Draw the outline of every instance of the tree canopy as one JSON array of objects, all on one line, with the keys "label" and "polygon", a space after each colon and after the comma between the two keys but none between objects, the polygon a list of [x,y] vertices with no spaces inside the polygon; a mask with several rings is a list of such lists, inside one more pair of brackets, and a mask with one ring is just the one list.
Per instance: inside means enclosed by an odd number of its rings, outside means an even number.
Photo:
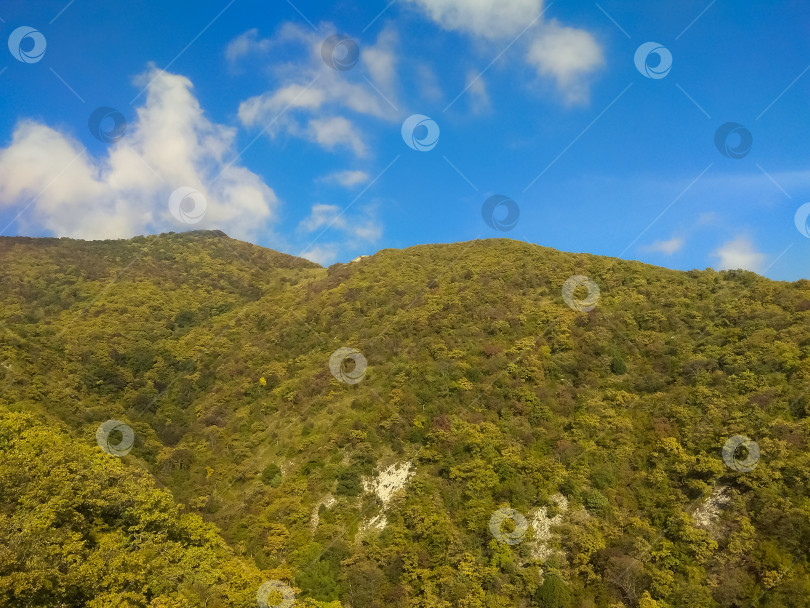
[{"label": "tree canopy", "polygon": [[[110,241],[0,238],[0,591],[2,606],[255,607],[261,583],[276,580],[294,592],[296,605],[354,608],[558,606],[698,608],[803,607],[810,596],[810,511],[808,441],[810,398],[810,281],[775,282],[746,271],[674,271],[622,260],[563,252],[507,239],[384,250],[352,264],[317,265],[207,231]],[[132,448],[119,458],[100,449],[95,432],[106,420],[119,420],[133,431]],[[565,281],[582,275],[599,286],[598,298],[581,285],[564,293]],[[332,371],[329,358],[342,347],[361,354]],[[526,518],[495,520],[494,513],[513,511]]]}]

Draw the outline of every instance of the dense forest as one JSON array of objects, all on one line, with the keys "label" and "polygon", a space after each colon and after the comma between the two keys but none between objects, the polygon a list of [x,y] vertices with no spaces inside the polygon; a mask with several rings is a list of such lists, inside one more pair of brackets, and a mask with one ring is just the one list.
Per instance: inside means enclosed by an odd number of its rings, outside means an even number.
[{"label": "dense forest", "polygon": [[562,252],[505,238],[392,250],[326,269],[311,262],[231,239],[222,233],[201,231],[112,241],[0,238],[0,601],[3,607],[180,608],[314,607],[331,608],[576,608],[777,608],[810,606],[810,281],[775,282],[746,271],[674,271],[625,260]]}]

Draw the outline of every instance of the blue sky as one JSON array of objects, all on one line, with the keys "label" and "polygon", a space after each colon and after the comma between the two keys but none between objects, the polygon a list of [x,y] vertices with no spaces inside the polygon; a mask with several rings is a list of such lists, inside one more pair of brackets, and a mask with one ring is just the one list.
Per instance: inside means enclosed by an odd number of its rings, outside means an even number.
[{"label": "blue sky", "polygon": [[[783,281],[809,277],[810,241],[795,225],[796,212],[810,200],[810,8],[798,0],[768,3],[719,1],[559,3],[528,0],[275,1],[130,2],[125,5],[85,0],[0,5],[0,30],[5,41],[0,64],[0,225],[3,235],[115,238],[174,230],[220,228],[232,236],[329,264],[391,247],[505,236],[564,250],[628,258],[677,269],[743,267]],[[425,115],[438,128],[438,143],[430,150],[411,149],[402,137],[402,123],[415,114]],[[661,78],[647,78],[633,61],[638,47],[653,41],[671,53],[672,68]],[[520,217],[509,231],[483,219],[481,206],[494,194],[514,200]],[[102,121],[100,140],[92,134],[87,120],[98,107],[110,107],[127,122],[124,130],[102,142],[114,116]],[[734,151],[743,128],[754,143],[736,159],[722,154],[715,143],[716,130],[730,121],[741,126],[723,141]],[[337,34],[345,38],[327,58],[357,62],[345,71],[329,66],[323,55],[324,41]],[[654,52],[640,68],[661,71]],[[428,133],[424,126],[415,131],[417,142]]]}]

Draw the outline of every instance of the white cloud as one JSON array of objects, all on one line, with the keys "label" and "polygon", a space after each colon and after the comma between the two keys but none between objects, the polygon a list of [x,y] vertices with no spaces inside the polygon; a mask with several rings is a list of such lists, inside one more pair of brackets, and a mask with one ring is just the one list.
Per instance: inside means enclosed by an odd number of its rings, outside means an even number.
[{"label": "white cloud", "polygon": [[333,173],[326,176],[322,179],[327,182],[336,183],[344,187],[350,188],[360,184],[366,183],[371,178],[366,172],[358,170],[348,170]]},{"label": "white cloud", "polygon": [[527,62],[535,68],[539,75],[554,78],[559,89],[567,103],[575,104],[587,101],[589,92],[587,77],[605,63],[601,48],[591,34],[584,30],[559,25],[555,20],[540,28],[539,36],[532,42],[527,55]]},{"label": "white cloud", "polygon": [[325,245],[316,245],[305,251],[298,254],[298,256],[324,266],[328,266],[336,262],[338,255],[338,246],[335,244],[327,244]]},{"label": "white cloud", "polygon": [[445,29],[467,33],[479,39],[502,42],[508,40],[513,45],[521,35],[526,61],[541,77],[552,78],[567,104],[579,104],[588,101],[588,77],[605,62],[602,49],[593,36],[585,30],[561,25],[556,20],[546,21],[540,18],[544,4],[544,0],[407,0],[422,8],[432,20]]},{"label": "white cloud", "polygon": [[[381,118],[389,118],[390,113],[381,98],[374,93],[372,89],[342,81],[335,81],[333,75],[309,74],[310,80],[305,83],[291,83],[280,88],[248,99],[239,105],[238,116],[244,126],[249,127],[276,122],[280,127],[286,123],[278,121],[288,111],[288,120],[295,110],[305,110],[312,113],[333,108]],[[273,134],[276,130],[269,129],[268,133]]]},{"label": "white cloud", "polygon": [[201,191],[207,199],[207,210],[203,220],[193,228],[219,228],[234,236],[251,239],[273,217],[278,201],[273,191],[260,177],[228,159],[233,156],[234,129],[213,123],[204,116],[187,78],[152,68],[135,81],[148,89],[145,104],[137,109],[137,119],[131,123],[124,137],[110,146],[105,156],[92,158],[80,143],[66,134],[33,120],[21,120],[15,128],[12,142],[0,151],[0,206],[31,205],[19,220],[22,225],[35,224],[57,235],[79,238],[123,238],[147,232],[187,229],[191,226],[176,222],[169,212],[168,198],[177,187],[188,186]]},{"label": "white cloud", "polygon": [[322,227],[331,225],[340,222],[340,225],[345,225],[345,220],[341,220],[340,215],[340,209],[337,205],[316,204],[312,207],[310,215],[301,222],[299,226],[303,231],[312,232]]},{"label": "white cloud", "polygon": [[252,54],[258,54],[266,52],[270,47],[270,40],[260,40],[258,37],[258,30],[253,28],[238,36],[229,43],[226,48],[225,53],[226,58],[230,64],[233,64],[243,57]]},{"label": "white cloud", "polygon": [[338,205],[316,204],[312,206],[310,215],[299,224],[299,229],[311,233],[322,228],[336,230],[341,232],[351,239],[372,242],[378,241],[382,234],[382,229],[371,212],[367,210],[361,214],[366,217],[347,218]]},{"label": "white cloud", "polygon": [[395,51],[398,41],[398,35],[396,31],[390,28],[384,28],[378,36],[375,46],[362,47],[361,56],[362,64],[368,71],[373,82],[388,95],[392,96],[396,93],[397,57]]},{"label": "white cloud", "polygon": [[[317,32],[287,23],[272,38],[254,41],[254,46],[266,49],[284,46],[284,56],[295,56],[295,51],[287,46],[305,50],[299,61],[273,63],[272,73],[279,86],[244,101],[239,105],[238,118],[245,127],[261,127],[271,139],[283,133],[317,143],[330,151],[344,146],[360,157],[367,153],[368,145],[357,121],[365,117],[394,121],[399,119],[398,112],[392,108],[396,98],[396,54],[397,34],[386,27],[378,36],[376,44],[363,47],[358,65],[347,71],[336,70],[326,64],[321,54],[324,35],[332,31],[331,26],[325,25]],[[237,43],[246,33],[231,42],[239,48],[241,43]],[[338,134],[348,137],[345,141],[337,141]],[[368,83],[362,75],[365,71],[370,75]]]},{"label": "white cloud", "polygon": [[719,213],[713,212],[704,212],[700,213],[696,222],[698,226],[715,226],[720,224],[722,219]]},{"label": "white cloud", "polygon": [[[318,203],[313,205],[309,216],[301,221],[298,228],[300,232],[310,233],[316,233],[315,238],[299,256],[324,265],[330,264],[336,261],[342,252],[356,252],[360,246],[377,242],[382,237],[382,227],[375,217],[373,208],[366,208],[350,217],[336,205],[322,204]],[[335,233],[339,234],[340,239],[314,245],[327,231],[332,231],[333,238]]]},{"label": "white cloud", "polygon": [[338,147],[346,147],[352,149],[356,156],[365,156],[367,152],[366,146],[357,128],[348,120],[342,117],[311,119],[309,125],[310,139],[320,144],[328,150],[332,150]]},{"label": "white cloud", "polygon": [[435,72],[429,64],[425,63],[417,63],[415,69],[415,87],[421,95],[425,99],[431,102],[437,102],[443,98],[443,93]]},{"label": "white cloud", "polygon": [[467,75],[467,92],[471,98],[471,108],[474,113],[480,113],[490,108],[490,100],[484,79],[481,75],[470,70]]},{"label": "white cloud", "polygon": [[447,30],[461,31],[485,38],[496,39],[515,36],[539,16],[542,10],[543,0],[407,0],[418,5],[437,23]]},{"label": "white cloud", "polygon": [[662,253],[668,255],[672,255],[681,250],[685,242],[684,238],[678,237],[674,237],[667,240],[658,240],[647,246],[643,247],[644,251]]},{"label": "white cloud", "polygon": [[733,240],[723,243],[723,245],[713,252],[713,256],[719,258],[718,269],[743,269],[758,272],[762,270],[766,257],[763,253],[757,251],[754,245],[748,237],[741,235]]}]

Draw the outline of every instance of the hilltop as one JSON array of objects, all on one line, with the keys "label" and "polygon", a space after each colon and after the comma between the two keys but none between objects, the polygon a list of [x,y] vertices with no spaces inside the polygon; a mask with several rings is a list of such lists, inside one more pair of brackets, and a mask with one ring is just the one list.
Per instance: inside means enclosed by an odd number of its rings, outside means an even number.
[{"label": "hilltop", "polygon": [[[262,580],[279,580],[294,591],[299,605],[374,607],[538,606],[657,607],[807,606],[810,523],[808,437],[810,370],[810,281],[774,282],[747,271],[678,271],[503,239],[392,249],[330,268],[233,239],[216,230],[90,242],[61,239],[0,238],[0,519],[0,604],[23,606],[253,606]],[[95,441],[98,426],[114,418],[133,429],[132,450],[120,458],[103,452]],[[736,437],[749,438],[732,456],[722,448]],[[154,560],[160,550],[170,551],[172,559]]]}]

